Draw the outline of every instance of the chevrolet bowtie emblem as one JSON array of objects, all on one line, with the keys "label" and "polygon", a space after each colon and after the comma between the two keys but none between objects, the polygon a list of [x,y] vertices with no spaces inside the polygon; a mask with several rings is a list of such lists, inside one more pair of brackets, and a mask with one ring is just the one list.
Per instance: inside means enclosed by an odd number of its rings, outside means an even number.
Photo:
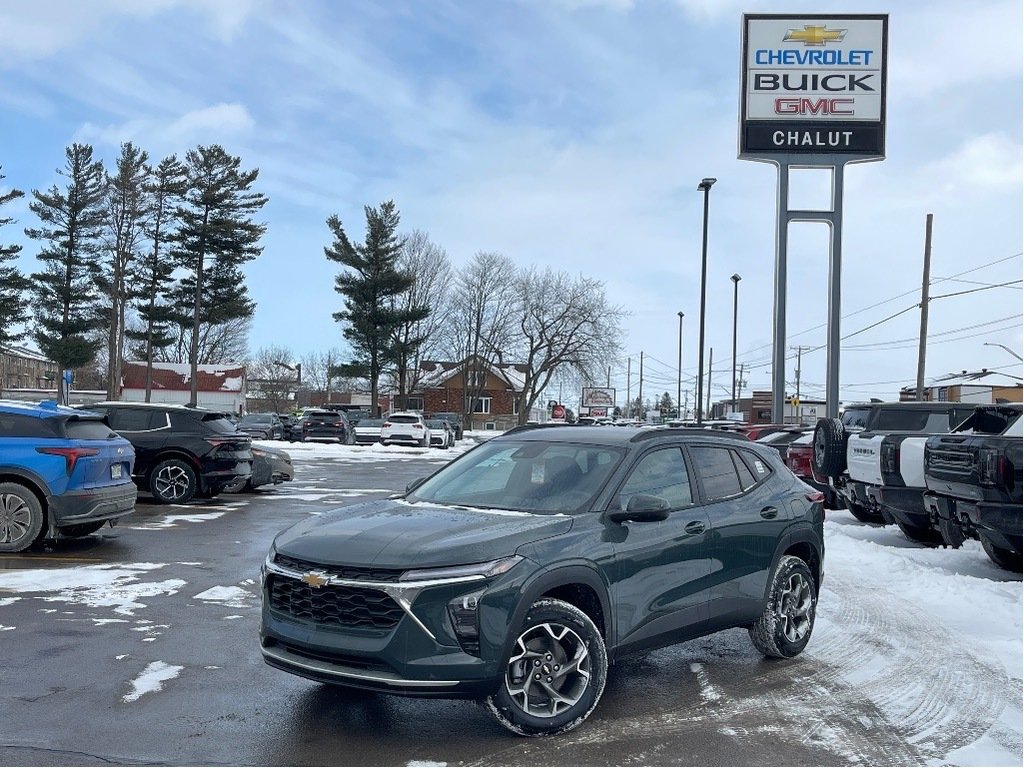
[{"label": "chevrolet bowtie emblem", "polygon": [[783,41],[803,42],[807,46],[824,46],[828,42],[838,42],[843,40],[847,30],[843,29],[835,30],[828,30],[826,25],[805,25],[803,29],[788,29]]},{"label": "chevrolet bowtie emblem", "polygon": [[300,580],[311,587],[315,588],[319,588],[329,583],[330,579],[327,573],[315,571],[304,573]]}]

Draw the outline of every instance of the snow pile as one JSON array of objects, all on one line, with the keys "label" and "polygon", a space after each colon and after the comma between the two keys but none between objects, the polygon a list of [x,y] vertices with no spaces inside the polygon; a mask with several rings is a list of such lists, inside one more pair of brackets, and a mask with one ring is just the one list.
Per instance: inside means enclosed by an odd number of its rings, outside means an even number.
[{"label": "snow pile", "polygon": [[170,665],[162,661],[156,661],[150,663],[137,678],[131,681],[132,691],[121,698],[124,703],[129,703],[137,700],[144,694],[162,690],[162,685],[165,681],[176,678],[184,668],[183,666]]}]

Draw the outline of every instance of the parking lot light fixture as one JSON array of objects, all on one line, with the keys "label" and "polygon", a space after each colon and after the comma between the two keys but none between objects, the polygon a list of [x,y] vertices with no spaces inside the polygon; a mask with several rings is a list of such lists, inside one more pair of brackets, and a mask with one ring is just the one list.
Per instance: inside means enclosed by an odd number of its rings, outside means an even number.
[{"label": "parking lot light fixture", "polygon": [[706,301],[707,266],[708,217],[709,213],[709,193],[711,188],[718,179],[706,176],[697,186],[697,190],[704,192],[703,211],[702,263],[701,272],[701,289],[699,327],[699,339],[696,410],[696,416],[698,425],[702,424],[703,420],[702,398],[705,333]]}]

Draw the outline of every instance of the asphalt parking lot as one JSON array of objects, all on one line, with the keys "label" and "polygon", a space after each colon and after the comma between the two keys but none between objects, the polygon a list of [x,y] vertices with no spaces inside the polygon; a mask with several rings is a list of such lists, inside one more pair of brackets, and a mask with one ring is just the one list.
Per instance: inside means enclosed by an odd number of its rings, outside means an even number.
[{"label": "asphalt parking lot", "polygon": [[[1020,731],[1001,723],[1008,706],[1020,711],[1020,684],[983,660],[964,656],[955,674],[924,671],[936,648],[956,640],[923,611],[863,594],[849,577],[833,568],[821,599],[821,619],[806,653],[794,660],[770,663],[755,652],[743,630],[735,630],[627,660],[613,667],[601,704],[587,723],[565,736],[548,739],[513,738],[473,702],[398,698],[334,688],[290,676],[264,665],[259,652],[259,568],[273,535],[289,524],[355,499],[385,496],[437,467],[446,454],[435,451],[387,460],[340,461],[323,457],[297,462],[296,481],[261,493],[223,497],[183,507],[156,506],[143,497],[134,515],[99,534],[0,559],[0,646],[3,656],[0,701],[0,765],[198,764],[315,765],[903,765],[938,759],[986,734],[1020,753]],[[915,702],[897,722],[885,697]],[[876,651],[888,661],[884,669],[873,658]]]}]

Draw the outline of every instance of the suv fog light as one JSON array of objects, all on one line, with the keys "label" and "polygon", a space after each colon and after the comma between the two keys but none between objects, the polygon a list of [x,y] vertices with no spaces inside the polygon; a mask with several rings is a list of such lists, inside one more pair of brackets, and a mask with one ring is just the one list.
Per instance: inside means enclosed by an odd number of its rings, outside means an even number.
[{"label": "suv fog light", "polygon": [[474,592],[461,595],[448,602],[448,613],[457,638],[462,648],[468,653],[474,655],[479,655],[479,635],[478,612],[479,602],[486,590],[481,589]]}]

